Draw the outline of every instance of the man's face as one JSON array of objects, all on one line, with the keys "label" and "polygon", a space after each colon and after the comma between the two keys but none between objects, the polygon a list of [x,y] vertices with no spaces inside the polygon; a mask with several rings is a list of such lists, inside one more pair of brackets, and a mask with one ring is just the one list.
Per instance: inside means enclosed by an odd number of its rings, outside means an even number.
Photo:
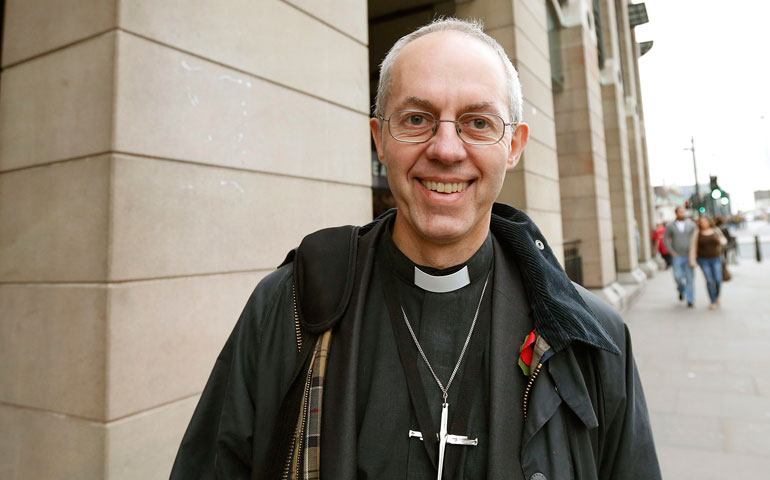
[{"label": "man's face", "polygon": [[[399,209],[395,227],[400,236],[423,246],[452,244],[459,242],[480,243],[487,235],[491,208],[501,189],[506,171],[516,165],[528,137],[528,127],[522,123],[513,136],[508,126],[503,140],[493,145],[468,145],[457,136],[454,123],[440,122],[435,136],[425,143],[414,144],[398,142],[389,134],[387,123],[372,118],[371,126],[379,158],[387,167],[389,183]],[[404,48],[394,64],[390,91],[385,110],[385,119],[396,110],[425,110],[440,119],[455,120],[465,112],[495,113],[510,123],[509,101],[504,71],[499,57],[488,47],[479,41],[458,32],[436,32],[417,39]],[[436,184],[458,184],[460,190],[442,194]]]},{"label": "man's face", "polygon": [[677,207],[675,211],[676,216],[677,220],[684,220],[686,215],[684,214],[686,213],[684,208],[682,207]]}]

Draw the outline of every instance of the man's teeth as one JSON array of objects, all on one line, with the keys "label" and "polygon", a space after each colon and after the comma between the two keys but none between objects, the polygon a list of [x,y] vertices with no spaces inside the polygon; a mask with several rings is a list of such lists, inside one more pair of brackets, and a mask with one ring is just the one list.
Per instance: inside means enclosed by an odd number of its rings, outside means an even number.
[{"label": "man's teeth", "polygon": [[468,186],[468,182],[454,183],[443,183],[439,182],[427,181],[423,180],[422,183],[428,189],[442,193],[449,193],[462,192]]}]

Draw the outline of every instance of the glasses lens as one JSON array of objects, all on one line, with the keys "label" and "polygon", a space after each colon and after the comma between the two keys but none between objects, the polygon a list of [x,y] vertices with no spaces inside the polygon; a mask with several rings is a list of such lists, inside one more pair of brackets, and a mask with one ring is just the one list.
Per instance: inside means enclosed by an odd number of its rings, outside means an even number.
[{"label": "glasses lens", "polygon": [[458,120],[460,131],[459,136],[466,142],[472,144],[493,144],[498,142],[504,134],[505,124],[502,118],[493,114],[471,113],[467,113],[460,116]]},{"label": "glasses lens", "polygon": [[430,113],[418,111],[397,111],[392,114],[389,121],[389,126],[391,134],[396,140],[407,142],[420,142],[428,140],[432,136],[434,126],[436,122],[434,117]]}]

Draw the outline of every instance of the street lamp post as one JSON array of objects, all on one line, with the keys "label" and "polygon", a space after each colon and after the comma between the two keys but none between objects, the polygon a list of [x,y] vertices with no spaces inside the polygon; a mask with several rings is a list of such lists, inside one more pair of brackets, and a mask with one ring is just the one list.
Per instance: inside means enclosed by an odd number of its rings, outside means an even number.
[{"label": "street lamp post", "polygon": [[695,193],[696,197],[695,206],[698,210],[700,215],[700,206],[701,200],[700,191],[698,183],[697,165],[696,160],[694,142],[694,137],[691,136],[691,148],[686,148],[683,150],[691,150],[692,154],[693,165],[695,178]]}]

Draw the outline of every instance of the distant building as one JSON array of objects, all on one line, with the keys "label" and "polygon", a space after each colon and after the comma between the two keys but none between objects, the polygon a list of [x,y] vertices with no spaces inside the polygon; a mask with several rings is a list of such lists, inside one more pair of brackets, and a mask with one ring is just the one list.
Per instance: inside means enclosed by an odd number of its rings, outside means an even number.
[{"label": "distant building", "polygon": [[754,192],[754,197],[756,208],[763,211],[763,212],[770,213],[770,190],[760,190]]},{"label": "distant building", "polygon": [[690,194],[683,191],[682,187],[672,186],[653,186],[655,211],[654,216],[654,223],[664,222],[667,223],[675,219],[675,211],[677,207],[682,206],[690,207],[687,204]]}]

